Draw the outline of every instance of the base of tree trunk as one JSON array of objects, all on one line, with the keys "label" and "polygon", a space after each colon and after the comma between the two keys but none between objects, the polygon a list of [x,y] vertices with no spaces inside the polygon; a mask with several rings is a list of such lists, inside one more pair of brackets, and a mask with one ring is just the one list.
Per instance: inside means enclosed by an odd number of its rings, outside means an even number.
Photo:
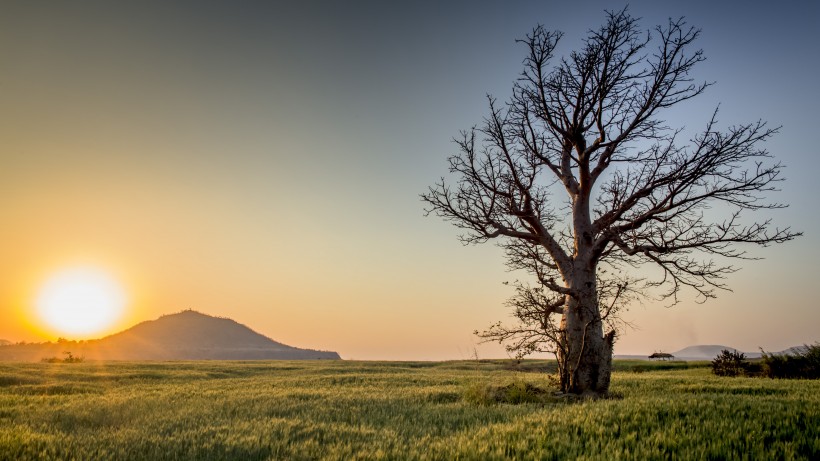
[{"label": "base of tree trunk", "polygon": [[568,357],[577,359],[575,363],[565,363],[562,368],[567,371],[562,377],[561,388],[568,393],[587,398],[598,398],[608,395],[610,386],[612,366],[612,354],[615,335],[615,331],[610,331],[605,335],[587,338],[588,340],[583,346],[570,344]]}]

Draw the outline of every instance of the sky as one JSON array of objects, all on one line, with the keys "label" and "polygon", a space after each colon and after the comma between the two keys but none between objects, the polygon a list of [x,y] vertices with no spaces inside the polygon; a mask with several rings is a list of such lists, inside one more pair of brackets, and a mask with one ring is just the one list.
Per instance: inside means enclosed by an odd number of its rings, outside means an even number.
[{"label": "sky", "polygon": [[[38,319],[34,302],[50,275],[70,267],[96,267],[120,282],[127,298],[124,314],[97,337],[185,308],[234,319],[276,340],[294,346],[338,351],[344,359],[428,360],[506,357],[498,344],[480,344],[472,332],[511,318],[503,303],[513,292],[502,283],[523,277],[505,270],[502,251],[493,245],[462,246],[457,229],[436,217],[425,217],[419,195],[447,172],[447,157],[457,152],[452,139],[487,116],[486,94],[505,100],[523,66],[524,48],[515,42],[538,24],[565,32],[560,54],[578,47],[588,30],[604,22],[604,9],[623,6],[615,2],[450,2],[428,1],[179,2],[5,1],[0,6],[0,339],[43,342],[63,335]],[[700,344],[721,344],[748,351],[775,350],[819,340],[820,311],[813,292],[820,253],[816,130],[819,6],[813,2],[630,2],[628,7],[646,29],[681,16],[703,31],[698,43],[708,60],[695,68],[696,79],[717,82],[704,95],[668,112],[668,124],[694,130],[703,126],[718,104],[722,127],[762,119],[783,129],[764,146],[786,166],[782,191],[770,196],[790,208],[757,215],[806,234],[795,241],[764,249],[748,248],[760,260],[747,262],[727,280],[732,290],[702,305],[687,296],[676,306],[650,300],[631,307],[624,318],[632,324],[617,340],[615,354],[646,354]]]}]

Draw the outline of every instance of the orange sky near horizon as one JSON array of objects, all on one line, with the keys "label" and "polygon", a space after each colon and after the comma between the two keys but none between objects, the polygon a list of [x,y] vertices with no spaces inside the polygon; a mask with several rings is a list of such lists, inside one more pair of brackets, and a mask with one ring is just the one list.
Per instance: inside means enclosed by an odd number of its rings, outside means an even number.
[{"label": "orange sky near horizon", "polygon": [[[478,343],[473,331],[511,318],[503,303],[513,292],[502,283],[526,276],[505,271],[503,252],[491,244],[465,247],[457,241],[458,230],[435,217],[424,217],[419,194],[447,172],[446,157],[456,151],[450,139],[487,115],[485,93],[505,100],[521,69],[522,47],[514,42],[538,22],[566,33],[564,52],[578,46],[587,29],[599,26],[611,1],[557,6],[529,0],[515,3],[364,2],[342,6],[332,2],[238,7],[208,2],[117,5],[100,2],[37,5],[20,0],[0,7],[0,338],[13,341],[80,339],[46,326],[36,316],[35,298],[49,276],[67,267],[95,266],[120,282],[128,296],[124,315],[107,329],[86,337],[100,337],[185,308],[235,320],[277,341],[297,347],[337,351],[344,359],[433,360],[506,357],[500,345]],[[791,207],[760,216],[805,233],[804,237],[781,246],[750,250],[763,261],[747,261],[728,281],[732,290],[702,305],[687,296],[675,308],[649,301],[633,306],[624,317],[635,326],[620,334],[616,354],[642,354],[700,344],[720,344],[748,351],[775,350],[819,340],[820,313],[811,293],[820,253],[820,217],[816,210],[818,156],[810,134],[819,91],[814,79],[819,63],[806,57],[816,46],[817,5],[805,5],[803,12],[750,4],[742,12],[711,4],[677,5],[630,1],[630,8],[646,28],[682,14],[703,31],[701,44],[707,57],[697,77],[718,82],[705,96],[669,113],[670,125],[700,128],[719,102],[724,126],[763,118],[784,129],[765,146],[787,165],[783,191],[771,196]],[[782,82],[787,69],[803,69]]]}]

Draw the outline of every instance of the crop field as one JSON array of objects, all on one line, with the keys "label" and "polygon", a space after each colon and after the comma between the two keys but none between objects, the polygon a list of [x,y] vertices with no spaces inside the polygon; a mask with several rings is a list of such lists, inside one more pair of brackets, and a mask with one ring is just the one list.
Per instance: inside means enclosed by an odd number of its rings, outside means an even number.
[{"label": "crop field", "polygon": [[613,398],[594,401],[571,401],[546,394],[533,400],[523,395],[520,403],[497,403],[488,397],[492,388],[527,388],[526,383],[546,388],[545,362],[526,361],[519,365],[506,361],[421,362],[273,361],[269,362],[0,363],[0,460],[227,459],[249,460],[284,459],[402,459],[820,459],[820,381],[714,377],[706,366],[681,363],[661,364],[620,361],[613,376]]}]

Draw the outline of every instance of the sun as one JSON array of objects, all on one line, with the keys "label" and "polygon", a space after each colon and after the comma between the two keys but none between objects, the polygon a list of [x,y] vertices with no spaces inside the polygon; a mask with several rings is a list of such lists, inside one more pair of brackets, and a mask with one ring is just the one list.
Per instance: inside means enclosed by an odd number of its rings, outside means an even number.
[{"label": "sun", "polygon": [[54,274],[44,284],[37,295],[36,306],[40,318],[50,327],[59,332],[74,335],[85,335],[101,332],[115,322],[122,315],[126,302],[125,294],[117,281],[104,271],[94,268],[85,267],[67,269]]}]

